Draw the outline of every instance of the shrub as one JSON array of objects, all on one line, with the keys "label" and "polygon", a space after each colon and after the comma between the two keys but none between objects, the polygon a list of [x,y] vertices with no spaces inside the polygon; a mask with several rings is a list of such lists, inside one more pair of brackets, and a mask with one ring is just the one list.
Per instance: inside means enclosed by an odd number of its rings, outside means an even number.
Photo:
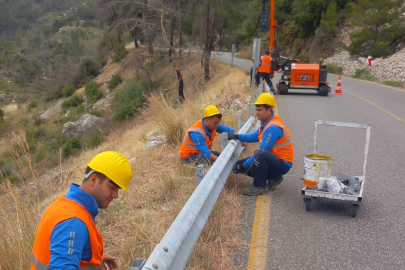
[{"label": "shrub", "polygon": [[76,90],[74,85],[70,83],[71,84],[67,84],[62,90],[62,95],[65,97],[70,97]]},{"label": "shrub", "polygon": [[75,137],[71,139],[70,139],[66,142],[62,148],[62,156],[65,158],[71,155],[77,154],[80,150],[81,150],[82,146],[80,138]]},{"label": "shrub", "polygon": [[99,88],[99,87],[96,81],[92,80],[87,83],[86,82],[85,91],[85,95],[89,98],[89,102],[91,103],[95,103],[98,100],[103,96],[103,94]]},{"label": "shrub", "polygon": [[27,111],[31,111],[32,109],[37,107],[37,102],[35,101],[31,101],[29,104],[27,109],[29,110]]},{"label": "shrub", "polygon": [[4,176],[2,177],[6,177],[8,176],[12,173],[13,169],[12,165],[9,163],[3,163],[5,164],[1,164],[0,171],[0,173]]},{"label": "shrub", "polygon": [[115,76],[114,74],[108,84],[108,88],[111,90],[115,89],[116,86],[122,82],[121,76],[119,74],[115,74]]},{"label": "shrub", "polygon": [[339,66],[335,64],[328,64],[327,67],[327,72],[330,73],[338,75],[342,75],[343,72],[342,67]]},{"label": "shrub", "polygon": [[40,116],[41,115],[36,115],[35,117],[34,115],[34,120],[33,122],[34,126],[40,126],[42,124],[42,120]]},{"label": "shrub", "polygon": [[86,145],[91,148],[93,148],[101,144],[104,140],[104,134],[101,132],[94,132],[96,133],[92,133],[88,136]]},{"label": "shrub", "polygon": [[79,65],[79,73],[80,73],[79,77],[79,81],[82,82],[88,80],[88,79],[97,77],[100,73],[100,68],[101,68],[98,62],[91,57],[86,56],[82,58]]},{"label": "shrub", "polygon": [[357,68],[353,76],[355,78],[366,80],[372,80],[374,79],[372,75],[371,74],[370,70],[367,68]]},{"label": "shrub", "polygon": [[32,130],[26,130],[25,133],[26,139],[29,141],[36,140],[45,136],[46,134],[46,132],[44,128],[39,127],[39,128]]},{"label": "shrub", "polygon": [[65,108],[76,107],[82,104],[83,102],[83,98],[81,96],[75,95],[69,99],[65,101],[62,103],[62,107]]},{"label": "shrub", "polygon": [[397,87],[402,87],[400,88],[404,87],[404,83],[401,81],[384,81],[383,83],[387,85]]},{"label": "shrub", "polygon": [[146,100],[145,95],[147,93],[151,90],[153,84],[146,83],[142,83],[131,81],[124,86],[123,89],[115,94],[112,106],[114,113],[114,119],[117,121],[123,121],[132,118],[135,110],[143,105]]},{"label": "shrub", "polygon": [[11,184],[15,184],[21,181],[19,177],[15,175],[11,174],[13,175],[9,175],[8,178],[11,183]]},{"label": "shrub", "polygon": [[114,49],[114,53],[112,57],[113,61],[117,63],[118,62],[126,57],[127,53],[127,51],[124,45],[117,44],[115,48]]},{"label": "shrub", "polygon": [[93,110],[89,110],[88,113],[92,115],[94,115],[98,117],[101,117],[104,113],[104,111],[95,109],[91,109]]}]

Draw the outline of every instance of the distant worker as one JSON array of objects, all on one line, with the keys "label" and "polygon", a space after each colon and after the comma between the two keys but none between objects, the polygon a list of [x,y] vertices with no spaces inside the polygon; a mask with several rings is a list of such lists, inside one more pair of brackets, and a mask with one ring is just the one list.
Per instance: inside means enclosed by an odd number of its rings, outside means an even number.
[{"label": "distant worker", "polygon": [[95,221],[99,208],[104,209],[108,207],[110,202],[117,198],[119,189],[128,191],[127,187],[132,177],[132,169],[128,160],[120,153],[113,151],[106,151],[98,154],[87,164],[84,179],[80,186],[76,184],[71,184],[70,189],[67,193],[49,206],[45,211],[39,223],[31,255],[31,270],[38,270],[47,269],[51,270],[62,269],[67,270],[90,269],[117,269],[116,258],[104,253],[103,239],[96,226]]},{"label": "distant worker", "polygon": [[255,150],[254,155],[248,158],[242,159],[237,162],[234,168],[234,172],[239,173],[244,173],[253,178],[253,187],[244,190],[244,194],[252,196],[265,194],[275,190],[276,186],[280,184],[283,180],[283,175],[287,174],[293,164],[294,150],[293,144],[290,133],[283,121],[280,117],[274,114],[273,110],[276,106],[276,102],[274,96],[269,93],[262,93],[255,102],[257,119],[261,122],[259,128],[256,132],[247,134],[228,134],[228,139],[236,139],[242,142],[260,142],[259,148]]},{"label": "distant worker", "polygon": [[211,164],[216,161],[220,153],[216,151],[212,151],[212,147],[213,141],[217,133],[227,132],[230,133],[235,133],[235,130],[220,123],[222,118],[222,114],[216,106],[210,105],[205,108],[203,114],[203,118],[194,124],[187,130],[180,148],[179,155],[186,163],[204,163]]},{"label": "distant worker", "polygon": [[[252,65],[250,71],[250,85],[255,84],[257,84],[258,79],[258,75],[257,70],[255,73],[254,70],[254,58],[252,58]],[[253,82],[252,81],[253,73],[255,76],[255,78]]]},{"label": "distant worker", "polygon": [[261,79],[266,82],[272,92],[274,92],[274,90],[273,85],[271,80],[274,76],[274,72],[271,68],[272,58],[271,58],[269,50],[265,51],[265,55],[261,56],[259,62],[257,71],[258,73],[256,83],[258,87]]}]

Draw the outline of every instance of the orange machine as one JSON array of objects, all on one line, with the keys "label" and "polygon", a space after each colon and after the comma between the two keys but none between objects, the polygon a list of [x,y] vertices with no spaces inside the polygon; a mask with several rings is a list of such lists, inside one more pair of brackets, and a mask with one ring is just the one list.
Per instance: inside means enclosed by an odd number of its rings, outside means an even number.
[{"label": "orange machine", "polygon": [[[277,71],[281,70],[282,74],[278,84],[277,85],[277,89],[280,94],[284,95],[288,94],[288,89],[313,89],[317,91],[320,96],[327,96],[331,92],[331,88],[328,86],[327,77],[327,66],[320,63],[316,64],[303,63],[293,59],[289,59],[282,57],[287,60],[281,65],[275,60],[272,64],[272,70]],[[269,26],[270,36],[269,51],[270,51],[273,59],[278,59],[279,57],[275,44],[275,39],[277,23],[275,19],[275,0],[270,0],[270,28]],[[262,5],[265,0],[262,0]]]}]

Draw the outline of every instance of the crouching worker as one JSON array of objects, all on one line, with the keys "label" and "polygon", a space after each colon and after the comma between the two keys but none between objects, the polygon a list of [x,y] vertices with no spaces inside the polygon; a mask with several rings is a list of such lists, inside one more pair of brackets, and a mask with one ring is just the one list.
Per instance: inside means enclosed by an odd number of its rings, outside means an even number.
[{"label": "crouching worker", "polygon": [[254,155],[248,158],[239,160],[234,167],[235,173],[244,173],[253,178],[253,187],[244,190],[244,194],[252,196],[265,194],[275,190],[276,186],[280,184],[283,179],[282,175],[286,174],[292,166],[294,153],[293,143],[289,131],[281,118],[273,113],[273,109],[276,105],[274,96],[268,93],[262,93],[258,98],[256,102],[256,118],[261,121],[259,129],[256,132],[247,134],[228,134],[228,139],[236,139],[242,142],[260,142],[259,148],[255,150]]},{"label": "crouching worker", "polygon": [[103,239],[96,226],[95,221],[99,208],[103,209],[107,208],[110,202],[117,198],[119,189],[123,189],[128,193],[127,187],[132,177],[132,169],[128,160],[118,152],[112,151],[106,151],[98,154],[87,164],[84,179],[81,185],[71,184],[69,192],[57,200],[46,209],[39,223],[31,255],[31,270],[42,270],[47,269],[51,270],[62,269],[66,270],[89,269],[100,270],[117,268],[116,258],[103,252]]},{"label": "crouching worker", "polygon": [[212,147],[213,141],[217,133],[227,132],[230,133],[235,133],[235,130],[220,123],[222,118],[222,114],[216,106],[210,105],[205,108],[203,114],[203,118],[194,124],[187,130],[180,148],[179,155],[185,163],[194,163],[198,164],[201,163],[212,164],[219,157],[220,153],[216,151],[212,151]]}]

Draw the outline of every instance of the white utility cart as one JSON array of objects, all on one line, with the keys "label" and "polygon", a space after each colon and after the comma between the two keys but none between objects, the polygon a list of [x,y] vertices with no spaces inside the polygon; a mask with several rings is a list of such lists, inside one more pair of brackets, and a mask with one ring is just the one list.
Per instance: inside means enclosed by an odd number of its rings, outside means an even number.
[{"label": "white utility cart", "polygon": [[314,143],[313,154],[317,154],[317,134],[319,125],[323,125],[340,127],[353,128],[366,129],[366,140],[364,153],[363,174],[360,176],[351,176],[340,174],[338,178],[341,182],[346,181],[346,184],[350,182],[352,183],[357,182],[360,187],[356,190],[358,191],[351,194],[341,193],[333,193],[306,186],[302,190],[302,194],[305,205],[307,211],[310,211],[311,207],[312,199],[317,197],[346,201],[352,203],[351,211],[351,215],[355,217],[359,208],[359,204],[361,203],[362,199],[366,173],[367,161],[369,147],[370,133],[371,127],[370,125],[350,123],[334,122],[329,121],[315,120],[314,139]]}]

